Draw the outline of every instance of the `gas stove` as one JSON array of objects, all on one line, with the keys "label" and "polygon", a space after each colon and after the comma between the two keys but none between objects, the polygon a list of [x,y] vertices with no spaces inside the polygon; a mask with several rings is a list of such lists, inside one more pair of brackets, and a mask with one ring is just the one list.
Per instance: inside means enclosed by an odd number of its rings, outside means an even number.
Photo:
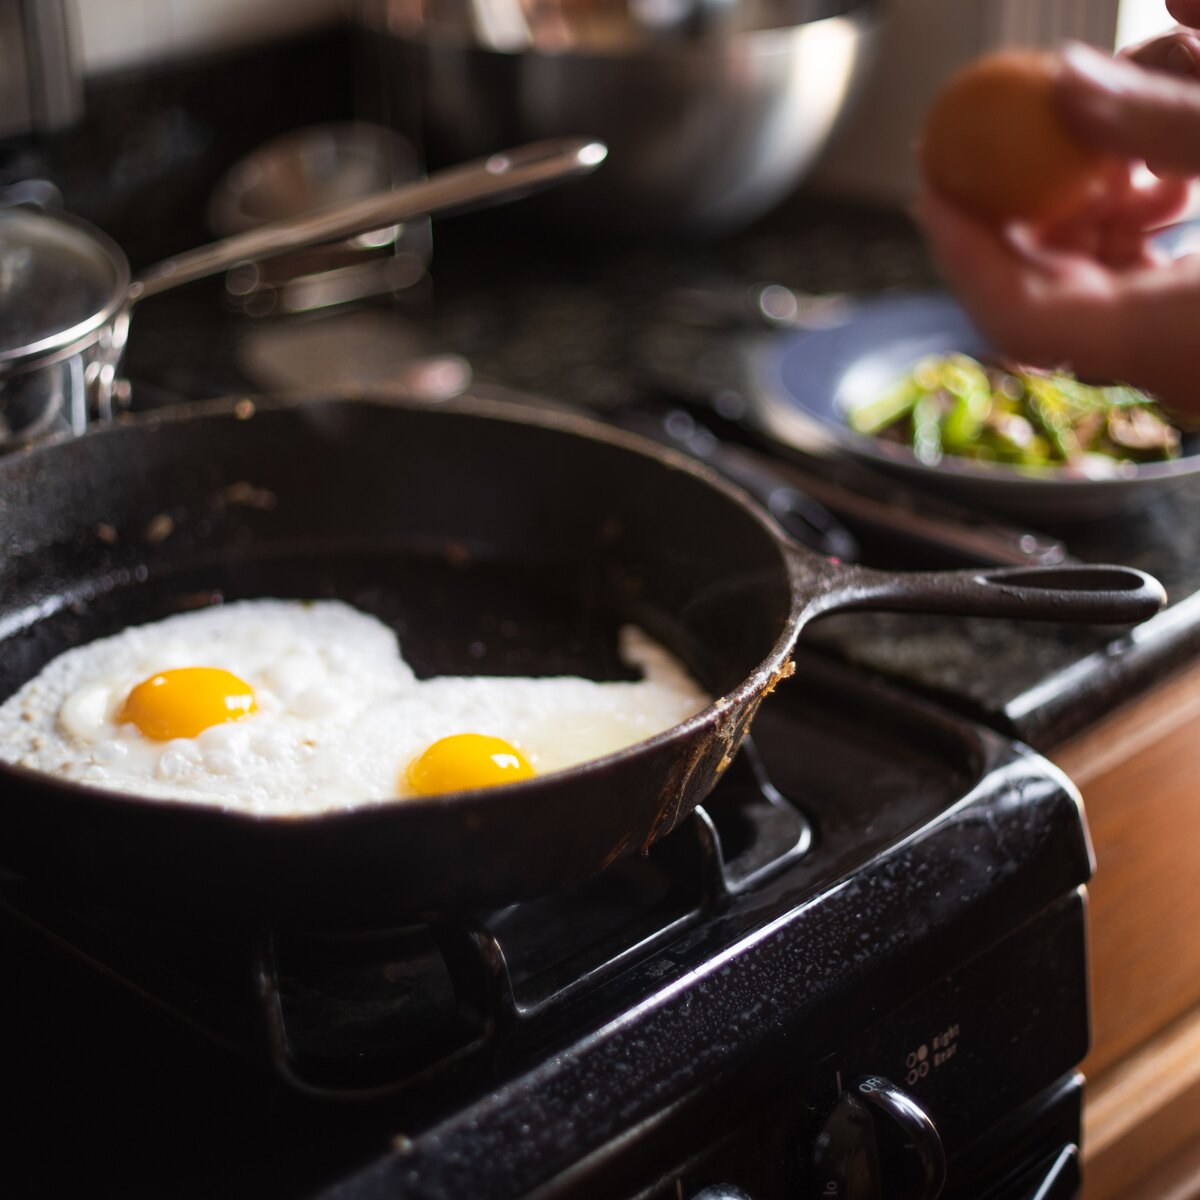
[{"label": "gas stove", "polygon": [[701,811],[646,856],[627,858],[570,891],[484,913],[441,913],[416,926],[310,935],[254,928],[236,936],[100,909],[5,880],[0,931],[8,963],[2,1050],[11,1094],[21,1100],[3,1166],[7,1195],[162,1197],[611,1197],[623,1200],[1074,1196],[1081,1082],[1074,1072],[1088,1044],[1082,891],[1091,859],[1076,795],[1060,773],[1026,748],[811,653],[756,720],[754,738]]},{"label": "gas stove", "polygon": [[[707,803],[668,839],[571,890],[493,912],[436,912],[424,924],[308,935],[257,927],[234,934],[105,909],[0,877],[0,1056],[11,1102],[0,1165],[4,1196],[368,1200],[397,1197],[597,1200],[1046,1199],[1077,1196],[1082,1061],[1088,1037],[1083,888],[1092,864],[1075,791],[1047,761],[989,729],[915,698],[914,687],[1047,747],[1100,710],[1065,686],[1032,719],[1022,697],[1095,646],[1102,695],[1129,694],[1130,663],[1149,642],[1105,652],[1112,631],[1072,634],[936,624],[936,646],[955,645],[922,672],[911,615],[821,641],[854,670],[810,649],[756,718],[753,738]],[[431,276],[392,303],[350,313],[382,322],[384,336],[351,352],[326,316],[249,320],[216,279],[155,299],[138,312],[126,360],[135,406],[297,386],[330,390],[389,382],[454,390],[472,379],[618,416],[631,399],[736,399],[743,344],[763,331],[743,310],[747,286],[771,279],[813,294],[867,295],[936,285],[931,263],[904,217],[801,195],[745,234],[708,247],[566,239],[513,208],[438,223]],[[139,267],[207,240],[204,207],[216,181],[238,157],[283,131],[353,112],[350,49],[321,36],[261,54],[93,88],[85,127],[38,147],[0,147],[3,182],[42,172],[59,182],[68,207],[106,229]],[[1178,508],[1071,530],[1070,552],[1085,561],[1127,561],[1160,575],[1176,595],[1192,595],[1200,558],[1186,490]],[[872,566],[946,566],[904,509],[873,545],[853,526]],[[1194,627],[1155,651],[1162,672],[1195,647]],[[698,286],[718,312],[681,314],[667,301],[696,296]],[[901,691],[866,675],[873,669],[908,681]]]}]

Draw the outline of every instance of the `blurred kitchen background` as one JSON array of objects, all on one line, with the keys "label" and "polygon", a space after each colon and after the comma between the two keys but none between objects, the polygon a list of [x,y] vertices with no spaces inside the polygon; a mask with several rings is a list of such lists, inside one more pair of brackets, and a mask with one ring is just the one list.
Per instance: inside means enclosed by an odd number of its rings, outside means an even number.
[{"label": "blurred kitchen background", "polygon": [[[251,73],[255,55],[274,45],[308,46],[289,74],[295,92],[226,97],[239,113],[246,131],[295,127],[310,117],[349,115],[371,104],[370,53],[347,45],[363,27],[429,31],[429,41],[443,40],[456,21],[510,54],[535,37],[548,46],[553,35],[511,28],[518,4],[388,3],[376,0],[1,0],[0,5],[0,173],[9,179],[22,177],[45,161],[64,170],[49,143],[75,133],[111,147],[106,183],[130,188],[160,172],[163,185],[208,151],[207,130],[190,123],[184,110],[164,111],[143,131],[111,125],[110,93],[141,80],[151,102],[187,85],[180,74],[240,60]],[[819,191],[900,205],[917,185],[911,146],[929,97],[957,64],[993,46],[1010,43],[1051,45],[1065,38],[1081,38],[1102,46],[1125,45],[1168,25],[1161,0],[888,0],[884,3],[705,4],[699,0],[644,0],[628,7],[661,42],[707,24],[702,32],[720,34],[735,25],[734,11],[760,9],[765,16],[750,19],[771,27],[839,12],[881,26],[869,49],[870,68],[852,80],[857,97],[826,153],[800,179]],[[573,45],[608,53],[625,33],[613,33],[609,3],[559,5],[575,23],[552,49],[569,52]],[[841,93],[851,81],[843,60],[850,51],[838,47],[807,65],[831,93]],[[74,156],[80,145],[69,140],[58,149]],[[217,87],[237,89],[233,74]],[[68,187],[87,187],[83,179],[68,181]],[[556,5],[526,5],[530,13]]]},{"label": "blurred kitchen background", "polygon": [[[337,0],[39,0],[5,0],[0,6],[0,132],[9,137],[68,128],[85,114],[84,96],[122,79],[175,71],[214,56],[236,54],[256,45],[335,32],[362,11],[381,6]],[[1102,46],[1126,45],[1169,25],[1161,0],[890,0],[883,13],[888,27],[859,110],[840,132],[816,177],[823,186],[873,198],[900,201],[913,190],[915,177],[909,148],[925,106],[936,87],[957,64],[993,46],[1008,43],[1051,45],[1064,38],[1081,38]],[[685,6],[660,1],[658,8],[668,12]],[[790,8],[801,12],[805,6],[798,0]]]},{"label": "blurred kitchen background", "polygon": [[[0,0],[0,188],[41,177],[58,189],[63,207],[111,234],[137,267],[263,220],[546,135],[577,134],[607,140],[611,158],[588,182],[470,219],[412,225],[318,255],[233,272],[220,286],[191,288],[140,307],[126,362],[131,376],[182,395],[217,394],[242,387],[342,386],[409,378],[408,364],[449,353],[461,364],[442,380],[486,379],[607,409],[644,385],[723,388],[732,360],[712,351],[711,328],[729,322],[711,310],[674,320],[681,289],[717,313],[729,302],[727,285],[779,283],[767,320],[789,319],[808,293],[858,293],[937,284],[903,211],[917,184],[912,145],[929,97],[958,64],[996,44],[1052,44],[1071,36],[1109,47],[1139,38],[1166,24],[1161,0],[533,0]],[[308,329],[247,324],[246,319],[335,310],[373,296],[388,299],[386,348],[376,336],[379,313],[344,323],[320,352]],[[297,339],[317,361],[296,358]]]}]

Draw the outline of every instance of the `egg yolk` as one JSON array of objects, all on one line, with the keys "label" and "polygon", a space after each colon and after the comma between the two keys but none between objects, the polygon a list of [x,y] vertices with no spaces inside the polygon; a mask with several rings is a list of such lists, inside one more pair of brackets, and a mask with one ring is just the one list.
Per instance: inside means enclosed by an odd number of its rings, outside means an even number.
[{"label": "egg yolk", "polygon": [[406,776],[409,787],[418,794],[427,795],[495,786],[531,778],[536,774],[532,766],[516,747],[497,737],[468,733],[448,736],[434,743],[408,766]]},{"label": "egg yolk", "polygon": [[190,667],[165,671],[150,677],[134,687],[124,702],[118,718],[122,723],[132,723],[147,737],[158,740],[193,737],[214,725],[243,718],[258,710],[251,686],[231,673],[221,669],[206,667]]}]

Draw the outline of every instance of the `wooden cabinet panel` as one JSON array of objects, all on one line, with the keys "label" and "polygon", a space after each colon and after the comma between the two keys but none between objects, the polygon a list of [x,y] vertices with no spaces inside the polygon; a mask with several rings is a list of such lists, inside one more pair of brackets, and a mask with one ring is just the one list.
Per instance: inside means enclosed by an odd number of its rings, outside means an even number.
[{"label": "wooden cabinet panel", "polygon": [[1169,1195],[1179,1200],[1193,1200],[1200,1191],[1200,1165],[1195,1156],[1200,1147],[1200,1008],[1177,1022],[1108,1071],[1088,1081],[1084,1127],[1085,1200],[1164,1200]]},{"label": "wooden cabinet panel", "polygon": [[1175,1158],[1200,1142],[1200,668],[1194,668],[1137,702],[1127,706],[1053,755],[1082,792],[1098,864],[1088,893],[1092,991],[1092,1048],[1082,1068],[1089,1081],[1085,1109],[1085,1195],[1088,1200],[1148,1196],[1149,1179],[1175,1171],[1175,1200],[1190,1200],[1187,1163]]}]

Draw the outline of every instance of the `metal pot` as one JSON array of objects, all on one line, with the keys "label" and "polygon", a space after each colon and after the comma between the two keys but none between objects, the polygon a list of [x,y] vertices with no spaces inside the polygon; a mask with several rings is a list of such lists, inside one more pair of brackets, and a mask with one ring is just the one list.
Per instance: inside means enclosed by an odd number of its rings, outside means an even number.
[{"label": "metal pot", "polygon": [[75,217],[22,204],[0,209],[0,419],[0,448],[11,449],[65,428],[79,435],[93,416],[109,419],[122,397],[117,378],[134,303],[160,292],[234,267],[427,215],[515,197],[558,181],[592,172],[604,159],[607,148],[594,141],[561,139],[528,145],[440,172],[424,180],[255,228],[153,265],[135,279],[122,249],[103,233]]},{"label": "metal pot", "polygon": [[743,227],[784,197],[811,167],[870,67],[881,28],[881,0],[555,0],[524,6],[505,0],[433,0],[357,0],[353,10],[361,33],[360,79],[368,119],[392,121],[435,164],[473,155],[486,146],[580,130],[605,141],[612,153],[607,169],[584,187],[539,202],[538,208],[575,227],[636,233],[714,235]]}]

